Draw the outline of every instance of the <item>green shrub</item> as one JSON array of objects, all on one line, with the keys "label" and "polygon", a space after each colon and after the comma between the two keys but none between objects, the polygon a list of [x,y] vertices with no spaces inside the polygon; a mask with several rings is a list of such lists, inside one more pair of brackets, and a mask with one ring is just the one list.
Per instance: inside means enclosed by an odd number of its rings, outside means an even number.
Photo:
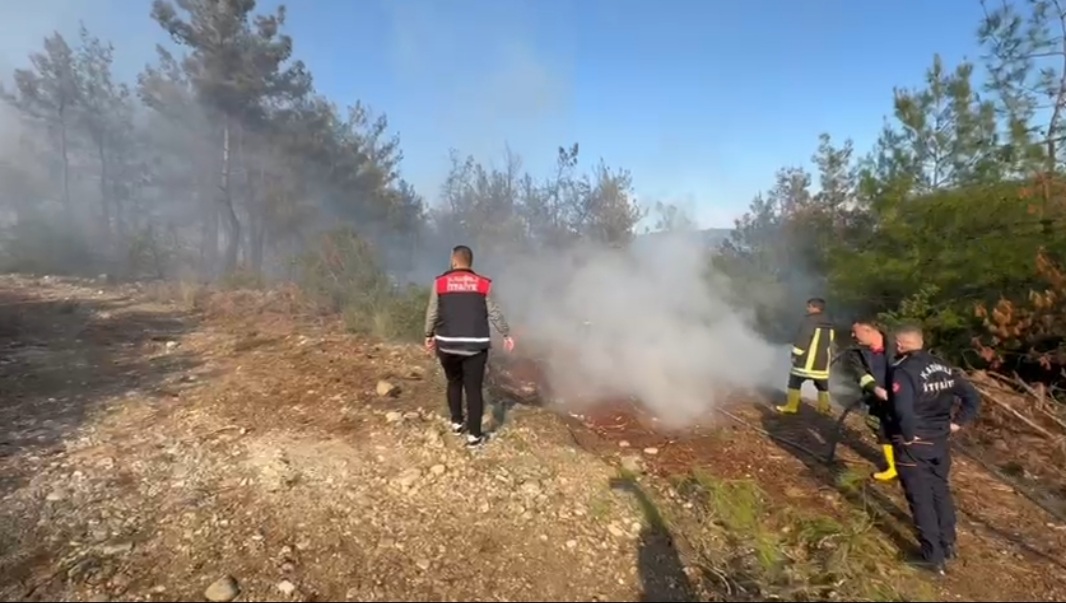
[{"label": "green shrub", "polygon": [[304,291],[327,311],[341,313],[348,330],[386,339],[415,340],[421,336],[428,291],[425,287],[396,285],[383,268],[378,255],[370,244],[351,229],[343,228],[322,234],[312,249],[297,258],[298,281]]}]

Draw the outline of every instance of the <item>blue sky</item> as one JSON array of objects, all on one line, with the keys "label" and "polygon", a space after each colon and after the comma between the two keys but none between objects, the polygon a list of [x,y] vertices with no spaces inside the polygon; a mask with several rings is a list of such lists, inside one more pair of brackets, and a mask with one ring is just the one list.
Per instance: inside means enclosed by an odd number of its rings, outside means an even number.
[{"label": "blue sky", "polygon": [[[447,169],[449,148],[486,160],[499,159],[506,144],[524,158],[526,167],[537,175],[548,175],[558,145],[579,141],[586,166],[602,157],[609,165],[629,168],[641,200],[679,203],[705,226],[729,226],[756,193],[770,186],[776,168],[808,162],[821,132],[854,139],[859,150],[869,149],[890,109],[892,87],[918,85],[935,51],[950,63],[979,56],[974,34],[982,13],[979,0],[750,0],[746,1],[520,0],[296,0],[289,2],[289,27],[299,56],[311,66],[318,88],[339,103],[363,102],[386,113],[404,143],[404,175],[432,200]],[[22,64],[26,53],[49,31],[75,32],[79,18],[116,44],[122,73],[133,74],[152,58],[159,29],[148,19],[149,0],[9,0],[0,3],[0,69]]]}]

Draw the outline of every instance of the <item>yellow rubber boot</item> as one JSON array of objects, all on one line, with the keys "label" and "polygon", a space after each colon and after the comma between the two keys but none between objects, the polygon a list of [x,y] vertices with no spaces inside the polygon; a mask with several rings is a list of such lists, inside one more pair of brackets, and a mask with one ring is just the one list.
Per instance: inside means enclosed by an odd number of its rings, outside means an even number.
[{"label": "yellow rubber boot", "polygon": [[775,406],[775,408],[779,413],[788,414],[793,414],[798,413],[801,399],[801,391],[798,389],[789,389],[787,392],[787,401],[785,405],[779,406]]},{"label": "yellow rubber boot", "polygon": [[832,412],[830,396],[829,392],[818,392],[817,411],[826,415],[830,415]]},{"label": "yellow rubber boot", "polygon": [[890,445],[883,445],[883,454],[887,464],[888,468],[884,471],[874,473],[872,477],[879,481],[889,481],[894,479],[898,476],[894,456],[894,448]]}]

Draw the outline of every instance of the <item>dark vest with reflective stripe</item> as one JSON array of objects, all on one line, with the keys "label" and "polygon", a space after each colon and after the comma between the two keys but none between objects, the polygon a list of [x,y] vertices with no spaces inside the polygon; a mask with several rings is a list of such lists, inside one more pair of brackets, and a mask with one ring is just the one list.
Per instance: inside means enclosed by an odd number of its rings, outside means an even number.
[{"label": "dark vest with reflective stripe", "polygon": [[488,314],[487,297],[491,289],[492,280],[467,269],[454,269],[437,277],[434,284],[438,298],[439,321],[435,333],[438,349],[444,349],[478,351],[488,349],[491,341]]}]

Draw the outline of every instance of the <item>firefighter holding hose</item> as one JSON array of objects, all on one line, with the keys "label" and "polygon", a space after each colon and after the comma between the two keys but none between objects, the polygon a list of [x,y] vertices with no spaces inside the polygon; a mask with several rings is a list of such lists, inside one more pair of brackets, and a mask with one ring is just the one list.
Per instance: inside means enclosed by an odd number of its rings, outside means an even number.
[{"label": "firefighter holding hose", "polygon": [[835,336],[833,326],[825,313],[826,302],[818,297],[807,300],[806,314],[793,341],[792,354],[792,363],[788,383],[786,404],[774,407],[779,413],[794,414],[799,411],[802,384],[808,380],[812,381],[817,391],[817,410],[824,414],[831,414],[829,383],[832,348]]},{"label": "firefighter holding hose", "polygon": [[873,432],[882,451],[886,465],[886,470],[873,473],[872,477],[879,481],[889,481],[898,477],[891,437],[897,432],[893,429],[892,414],[887,388],[890,382],[889,371],[896,361],[896,343],[893,337],[880,329],[872,320],[858,319],[852,324],[852,335],[859,346],[848,351],[847,364],[853,373],[857,375],[862,394],[861,403],[867,407],[867,424]]}]

